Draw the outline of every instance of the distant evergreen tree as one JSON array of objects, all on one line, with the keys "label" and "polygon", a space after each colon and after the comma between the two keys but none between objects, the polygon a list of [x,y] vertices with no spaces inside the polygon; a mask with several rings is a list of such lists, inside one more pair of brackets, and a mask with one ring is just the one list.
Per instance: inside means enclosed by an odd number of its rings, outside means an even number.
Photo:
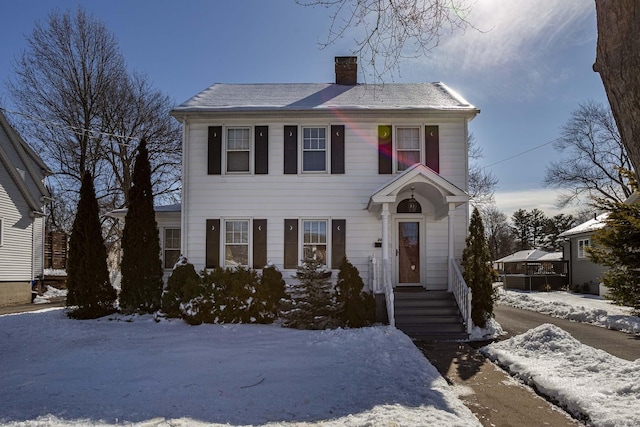
[{"label": "distant evergreen tree", "polygon": [[600,206],[610,213],[605,221],[606,226],[595,232],[592,239],[593,245],[587,250],[590,258],[596,263],[610,267],[608,271],[603,274],[602,281],[609,289],[609,298],[617,304],[633,307],[636,313],[640,313],[640,205],[628,205],[623,203],[600,200]]},{"label": "distant evergreen tree", "polygon": [[160,308],[163,289],[163,274],[160,256],[160,246],[158,229],[153,204],[153,196],[151,182],[151,172],[145,140],[140,141],[132,178],[132,186],[129,193],[130,203],[126,214],[122,240],[122,249],[123,253],[121,267],[122,277],[120,299],[120,307],[124,313],[153,313]]},{"label": "distant evergreen tree", "polygon": [[290,287],[289,294],[291,298],[288,302],[287,309],[282,312],[284,326],[300,329],[326,329],[336,326],[335,313],[335,300],[333,295],[332,286],[325,269],[320,262],[313,258],[306,258],[297,270],[296,278],[300,281]]},{"label": "distant evergreen tree", "polygon": [[86,319],[102,317],[115,311],[116,291],[110,283],[106,259],[106,251],[102,235],[98,214],[99,210],[91,173],[85,170],[82,181],[78,206],[70,237],[67,275],[67,286],[68,290],[67,305],[70,309],[68,313],[71,318]]},{"label": "distant evergreen tree", "polygon": [[493,315],[493,294],[492,279],[491,258],[480,213],[477,208],[474,208],[471,219],[469,229],[469,233],[466,239],[466,246],[463,252],[463,274],[465,281],[472,291],[472,311],[471,316],[474,324],[480,328],[484,328],[488,319]]},{"label": "distant evergreen tree", "polygon": [[363,291],[364,283],[357,268],[344,257],[338,275],[338,279],[336,285],[337,318],[343,326],[352,327],[356,328],[370,325],[374,323],[375,319],[375,301],[373,296]]}]

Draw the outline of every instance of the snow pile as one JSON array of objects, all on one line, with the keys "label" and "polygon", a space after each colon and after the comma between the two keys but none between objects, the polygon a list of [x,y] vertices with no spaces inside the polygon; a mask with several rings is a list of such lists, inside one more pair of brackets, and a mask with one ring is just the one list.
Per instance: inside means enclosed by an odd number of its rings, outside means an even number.
[{"label": "snow pile", "polygon": [[630,362],[613,356],[608,353],[582,344],[565,331],[553,325],[545,324],[508,340],[486,346],[481,349],[484,354],[539,391],[557,402],[576,417],[598,426],[640,426],[640,412],[637,407],[640,400],[640,359]]},{"label": "snow pile", "polygon": [[485,328],[480,328],[474,325],[471,332],[469,341],[481,341],[495,339],[502,335],[505,335],[506,333],[498,322],[494,318],[490,318],[487,322]]},{"label": "snow pile", "polygon": [[500,290],[498,303],[519,308],[538,312],[560,318],[581,322],[634,334],[640,334],[640,317],[631,315],[633,309],[615,305],[599,296],[580,294],[574,294],[566,292],[551,292],[529,293],[513,290]]},{"label": "snow pile", "polygon": [[187,426],[232,425],[306,426],[421,425],[480,426],[479,422],[407,336],[394,328],[384,326],[350,330],[310,331],[293,330],[271,325],[211,325],[189,326],[182,321],[154,320],[153,316],[129,317],[116,315],[96,320],[71,320],[59,309],[13,315],[0,316],[0,362],[0,425],[11,426],[109,425],[127,423],[150,426],[181,425]]},{"label": "snow pile", "polygon": [[60,289],[47,285],[47,290],[41,295],[37,295],[33,302],[36,304],[50,303],[53,299],[66,298],[67,294],[67,289]]}]

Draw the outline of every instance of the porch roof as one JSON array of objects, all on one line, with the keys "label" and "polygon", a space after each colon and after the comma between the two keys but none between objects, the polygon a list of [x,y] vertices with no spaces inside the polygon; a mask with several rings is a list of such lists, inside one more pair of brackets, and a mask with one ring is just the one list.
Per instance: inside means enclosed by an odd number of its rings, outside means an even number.
[{"label": "porch roof", "polygon": [[423,164],[417,163],[407,169],[402,173],[394,177],[383,186],[374,192],[370,197],[367,208],[371,212],[383,203],[396,203],[398,194],[405,189],[409,185],[416,183],[424,183],[436,189],[442,197],[441,201],[443,204],[450,203],[454,203],[458,206],[469,201],[469,197],[467,193],[428,167]]}]

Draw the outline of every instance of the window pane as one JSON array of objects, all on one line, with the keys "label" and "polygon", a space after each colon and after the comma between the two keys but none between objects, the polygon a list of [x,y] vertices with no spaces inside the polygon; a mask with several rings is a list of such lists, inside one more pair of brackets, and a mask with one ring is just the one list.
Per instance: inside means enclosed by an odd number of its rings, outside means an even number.
[{"label": "window pane", "polygon": [[229,128],[227,134],[227,148],[230,150],[249,150],[250,146],[249,137],[249,129],[245,128]]},{"label": "window pane", "polygon": [[415,164],[420,162],[420,151],[399,151],[397,154],[398,159],[398,163],[397,167],[398,171],[403,171],[409,167]]},{"label": "window pane", "polygon": [[233,267],[234,266],[244,266],[248,265],[248,245],[227,245],[225,252],[225,266]]},{"label": "window pane", "polygon": [[327,248],[326,245],[304,245],[304,258],[314,258],[323,265],[327,265],[326,260],[326,252]]},{"label": "window pane", "polygon": [[244,266],[248,265],[249,261],[248,259],[249,225],[249,221],[225,221],[225,265],[230,267],[243,265]]},{"label": "window pane", "polygon": [[227,172],[249,172],[249,151],[232,151],[227,153]]},{"label": "window pane", "polygon": [[165,255],[164,264],[164,268],[167,269],[172,269],[176,262],[177,262],[180,255],[180,251],[179,250],[175,250],[171,249],[173,250],[165,250],[164,255]]},{"label": "window pane", "polygon": [[397,148],[400,150],[406,149],[413,150],[419,150],[420,148],[419,128],[397,128]]},{"label": "window pane", "polygon": [[326,156],[325,151],[305,151],[303,154],[303,171],[326,171]]}]

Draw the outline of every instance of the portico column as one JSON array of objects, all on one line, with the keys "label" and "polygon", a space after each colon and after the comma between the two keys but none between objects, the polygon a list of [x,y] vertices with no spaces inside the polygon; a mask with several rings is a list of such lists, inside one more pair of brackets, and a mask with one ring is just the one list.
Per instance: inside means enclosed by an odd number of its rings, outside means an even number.
[{"label": "portico column", "polygon": [[447,268],[449,273],[448,276],[448,291],[451,292],[452,290],[452,282],[453,276],[452,272],[451,263],[455,256],[454,245],[455,242],[454,237],[455,210],[455,203],[448,203],[449,208],[448,209],[448,264]]},{"label": "portico column", "polygon": [[383,263],[385,259],[390,266],[389,253],[389,218],[390,214],[389,209],[389,203],[382,203],[382,210],[381,214],[382,220],[382,255]]}]

